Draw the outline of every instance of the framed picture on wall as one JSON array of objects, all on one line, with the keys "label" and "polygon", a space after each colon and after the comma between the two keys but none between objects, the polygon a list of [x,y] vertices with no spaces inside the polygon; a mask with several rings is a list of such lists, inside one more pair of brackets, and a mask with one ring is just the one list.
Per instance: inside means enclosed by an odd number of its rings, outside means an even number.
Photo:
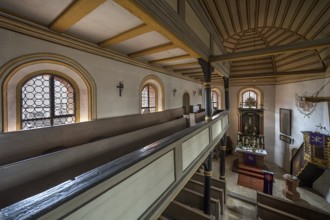
[{"label": "framed picture on wall", "polygon": [[291,144],[292,139],[289,137],[282,134],[280,134],[280,140],[285,142]]},{"label": "framed picture on wall", "polygon": [[291,136],[291,117],[292,111],[293,110],[289,109],[280,108],[280,133],[282,133],[288,136]]}]

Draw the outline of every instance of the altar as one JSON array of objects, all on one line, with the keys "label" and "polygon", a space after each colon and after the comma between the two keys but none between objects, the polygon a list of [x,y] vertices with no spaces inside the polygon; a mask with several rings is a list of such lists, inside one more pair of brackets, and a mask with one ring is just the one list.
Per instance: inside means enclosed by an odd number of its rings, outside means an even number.
[{"label": "altar", "polygon": [[239,162],[252,166],[264,167],[264,159],[267,155],[267,151],[264,149],[254,149],[250,147],[247,147],[243,146],[241,147],[236,147],[235,152],[238,152],[239,154]]}]

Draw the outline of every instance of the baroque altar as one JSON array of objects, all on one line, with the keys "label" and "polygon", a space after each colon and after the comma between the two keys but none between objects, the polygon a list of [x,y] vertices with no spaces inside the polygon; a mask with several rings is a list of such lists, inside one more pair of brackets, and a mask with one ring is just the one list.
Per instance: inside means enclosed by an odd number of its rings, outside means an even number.
[{"label": "baroque altar", "polygon": [[262,108],[258,109],[254,108],[238,108],[239,119],[238,122],[238,136],[237,145],[240,146],[244,146],[259,149],[263,149],[265,148],[264,143],[264,134],[263,136],[264,128],[264,109]]}]

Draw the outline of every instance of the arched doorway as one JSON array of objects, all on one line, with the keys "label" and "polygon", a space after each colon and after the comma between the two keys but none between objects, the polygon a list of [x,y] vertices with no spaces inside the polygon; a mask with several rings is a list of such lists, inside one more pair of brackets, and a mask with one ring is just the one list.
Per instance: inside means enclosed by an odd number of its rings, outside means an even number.
[{"label": "arched doorway", "polygon": [[190,98],[188,93],[186,91],[183,95],[183,104],[184,114],[189,114],[189,110],[190,100],[189,100]]}]

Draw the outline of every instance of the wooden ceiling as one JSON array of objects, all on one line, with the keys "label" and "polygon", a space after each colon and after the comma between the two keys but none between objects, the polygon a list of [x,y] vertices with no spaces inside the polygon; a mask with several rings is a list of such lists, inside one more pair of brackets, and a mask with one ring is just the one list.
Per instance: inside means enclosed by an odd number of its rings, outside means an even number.
[{"label": "wooden ceiling", "polygon": [[[0,11],[45,27],[57,33],[78,37],[96,45],[101,48],[123,54],[129,58],[164,68],[175,73],[182,78],[188,78],[198,81],[202,81],[202,71],[197,61],[201,55],[189,47],[183,40],[143,11],[133,0],[63,0],[59,1],[49,0],[0,0]],[[217,36],[222,42],[227,54],[237,53],[247,51],[320,39],[329,38],[330,32],[330,0],[193,0],[198,2],[201,8],[196,14],[204,13],[208,18]],[[293,74],[323,72],[328,66],[330,53],[329,48],[318,48],[311,50],[307,50],[271,55],[258,58],[247,58],[230,61],[230,75],[233,79],[256,78],[266,78]],[[212,79],[220,82],[222,77],[219,73],[214,73]],[[187,0],[187,4],[192,0]]]},{"label": "wooden ceiling", "polygon": [[[199,0],[199,2],[208,16],[215,30],[228,53],[234,53],[272,47],[282,45],[287,45],[319,39],[329,38],[330,34],[330,0]],[[259,58],[250,57],[231,61],[230,77],[235,78],[243,78],[250,77],[255,78],[287,75],[312,72],[324,72],[329,63],[330,53],[329,48],[324,47],[319,49],[290,52],[266,56]]]}]

